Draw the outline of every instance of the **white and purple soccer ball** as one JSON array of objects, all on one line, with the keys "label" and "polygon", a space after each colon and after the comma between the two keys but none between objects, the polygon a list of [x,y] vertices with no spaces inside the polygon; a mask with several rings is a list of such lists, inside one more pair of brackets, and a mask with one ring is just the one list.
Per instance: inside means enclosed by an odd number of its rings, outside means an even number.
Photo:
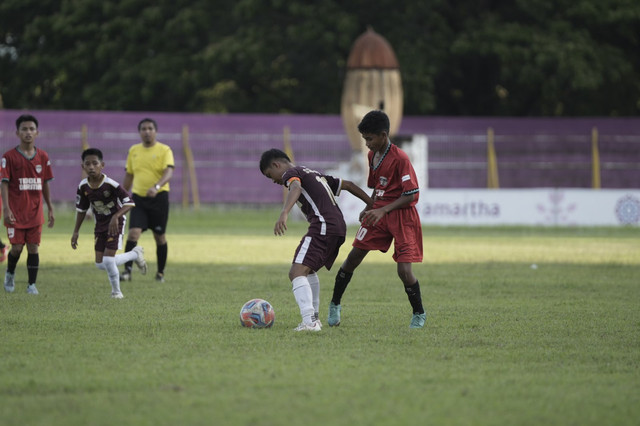
[{"label": "white and purple soccer ball", "polygon": [[242,326],[250,328],[268,328],[273,325],[275,318],[275,312],[270,303],[265,300],[257,298],[250,300],[243,305],[240,312],[240,321]]}]

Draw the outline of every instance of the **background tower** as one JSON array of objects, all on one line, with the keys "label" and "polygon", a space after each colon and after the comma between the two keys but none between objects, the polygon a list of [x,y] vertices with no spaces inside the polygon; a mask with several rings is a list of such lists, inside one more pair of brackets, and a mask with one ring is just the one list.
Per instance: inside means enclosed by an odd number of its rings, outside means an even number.
[{"label": "background tower", "polygon": [[346,75],[343,90],[341,105],[341,114],[344,126],[353,150],[366,153],[367,149],[357,127],[363,116],[368,112],[375,109],[383,110],[390,118],[390,134],[394,135],[400,127],[403,109],[403,93],[399,65],[395,54],[391,46],[386,39],[369,27],[354,43],[348,58]]}]

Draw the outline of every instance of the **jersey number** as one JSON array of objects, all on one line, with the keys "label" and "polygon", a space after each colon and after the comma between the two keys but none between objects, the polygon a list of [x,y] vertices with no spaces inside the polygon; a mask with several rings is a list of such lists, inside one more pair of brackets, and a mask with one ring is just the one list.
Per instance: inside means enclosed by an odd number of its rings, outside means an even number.
[{"label": "jersey number", "polygon": [[316,176],[316,180],[323,185],[329,196],[330,200],[331,200],[333,205],[337,205],[334,195],[325,178],[326,177]]},{"label": "jersey number", "polygon": [[357,240],[362,241],[368,231],[366,228],[360,227],[358,231],[357,230],[356,238]]}]

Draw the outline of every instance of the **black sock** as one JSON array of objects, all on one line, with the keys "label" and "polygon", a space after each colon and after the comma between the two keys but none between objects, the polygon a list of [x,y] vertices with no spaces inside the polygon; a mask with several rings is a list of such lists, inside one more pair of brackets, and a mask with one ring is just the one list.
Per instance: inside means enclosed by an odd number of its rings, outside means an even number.
[{"label": "black sock", "polygon": [[336,305],[339,305],[342,297],[354,273],[345,272],[341,267],[336,276],[335,281],[332,299],[331,301]]},{"label": "black sock", "polygon": [[[127,240],[126,243],[125,248],[125,252],[129,252],[134,249],[137,245],[137,241],[135,241]],[[133,261],[130,261],[125,263],[125,272],[129,272],[129,274],[132,270]]]},{"label": "black sock", "polygon": [[30,284],[35,284],[37,279],[38,272],[39,266],[39,253],[29,253],[27,257],[28,282]]},{"label": "black sock", "polygon": [[422,303],[420,287],[418,280],[414,285],[410,286],[406,286],[404,287],[410,303],[413,309],[413,314],[421,314],[425,313]]},{"label": "black sock", "polygon": [[163,274],[167,259],[168,253],[168,245],[166,242],[165,244],[157,246],[157,269],[158,273]]},{"label": "black sock", "polygon": [[14,274],[15,272],[16,266],[19,260],[20,256],[15,257],[12,253],[13,252],[9,252],[7,258],[7,272]]}]

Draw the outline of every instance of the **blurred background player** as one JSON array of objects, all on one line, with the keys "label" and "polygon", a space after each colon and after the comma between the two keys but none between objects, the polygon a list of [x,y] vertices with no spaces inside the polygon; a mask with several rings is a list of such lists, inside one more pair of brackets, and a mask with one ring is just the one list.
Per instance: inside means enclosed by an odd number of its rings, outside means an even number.
[{"label": "blurred background player", "polygon": [[397,264],[397,273],[403,284],[413,311],[410,328],[420,328],[424,326],[426,315],[422,303],[419,283],[412,271],[412,263],[422,262],[423,256],[421,221],[415,206],[419,196],[419,188],[416,174],[407,155],[389,140],[390,123],[387,115],[381,111],[371,111],[365,115],[358,127],[369,150],[368,156],[369,172],[367,185],[373,189],[372,197],[374,201],[372,208],[361,213],[360,218],[362,224],[355,237],[352,249],[336,276],[333,295],[329,309],[328,323],[331,327],[340,325],[341,298],[355,270],[371,249],[386,252],[394,240],[394,249],[393,258]]},{"label": "blurred background player", "polygon": [[48,227],[53,227],[55,220],[50,195],[49,181],[54,179],[48,155],[44,150],[35,147],[35,141],[39,133],[37,119],[31,115],[21,115],[16,121],[17,135],[20,141],[19,145],[6,152],[2,157],[0,174],[2,181],[1,190],[4,222],[11,247],[7,259],[7,268],[4,281],[5,292],[13,292],[15,288],[15,272],[16,266],[25,245],[27,246],[27,262],[28,280],[27,293],[38,295],[36,284],[39,267],[39,248],[44,220],[42,199],[48,206]]},{"label": "blurred background player", "polygon": [[[4,243],[0,237],[0,263],[5,261],[7,257],[7,247]],[[2,214],[2,199],[0,196],[0,214]]]},{"label": "blurred background player", "polygon": [[142,247],[137,246],[131,251],[120,255],[116,255],[117,250],[121,249],[126,219],[125,215],[134,205],[127,191],[117,182],[102,173],[104,167],[103,154],[99,149],[90,148],[82,152],[82,167],[88,176],[79,183],[76,196],[76,221],[71,240],[72,249],[77,249],[80,228],[85,219],[88,208],[92,207],[95,224],[94,233],[95,263],[97,268],[106,271],[112,288],[111,297],[118,299],[124,298],[120,288],[120,278],[117,266],[129,261],[134,261],[144,275],[147,271],[147,267],[144,257]]},{"label": "blurred background player", "polygon": [[342,190],[346,190],[365,202],[368,206],[372,206],[372,200],[364,191],[350,181],[335,178],[307,168],[293,164],[287,154],[277,149],[271,149],[262,154],[260,162],[260,171],[275,183],[287,187],[289,191],[274,230],[274,235],[283,235],[287,229],[288,214],[297,202],[309,223],[308,230],[297,247],[289,274],[295,299],[299,307],[302,321],[294,330],[299,331],[320,331],[322,326],[318,316],[320,299],[319,294],[319,279],[316,272],[323,266],[330,270],[345,239],[346,233],[346,225],[341,211],[335,198]]},{"label": "blurred background player", "polygon": [[[129,149],[126,165],[126,172],[122,186],[128,191],[132,191],[135,207],[131,210],[129,230],[125,248],[126,252],[130,251],[136,246],[142,232],[148,229],[152,230],[156,245],[157,271],[155,278],[157,282],[165,282],[164,274],[168,253],[168,246],[165,234],[169,215],[169,182],[173,174],[174,166],[174,156],[170,147],[156,140],[157,128],[156,122],[148,117],[139,122],[138,127],[141,143],[134,145]],[[132,262],[127,262],[121,278],[127,281],[131,281]]]}]

